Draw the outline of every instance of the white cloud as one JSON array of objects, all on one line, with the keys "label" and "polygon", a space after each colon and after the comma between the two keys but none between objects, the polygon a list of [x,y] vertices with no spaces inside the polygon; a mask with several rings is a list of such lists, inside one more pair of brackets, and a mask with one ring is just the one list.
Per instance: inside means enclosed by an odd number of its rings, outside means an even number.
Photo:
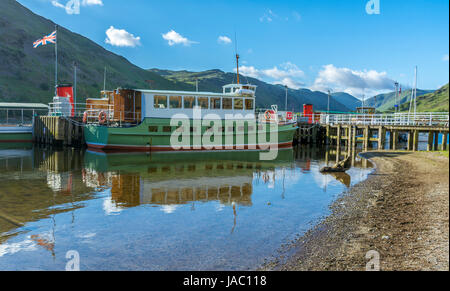
[{"label": "white cloud", "polygon": [[357,71],[346,68],[338,68],[331,64],[323,67],[315,81],[311,89],[325,92],[329,89],[333,89],[333,91],[340,91],[349,93],[357,97],[361,97],[364,95],[374,95],[392,90],[394,85],[395,81],[388,77],[386,72],[379,72],[372,70]]},{"label": "white cloud", "polygon": [[279,81],[275,81],[274,84],[280,84],[284,86],[286,86],[293,89],[300,89],[303,85],[304,87],[304,83],[299,81],[293,80],[292,78],[286,77]]},{"label": "white cloud", "polygon": [[442,60],[446,62],[449,62],[449,54],[447,54],[443,56]]},{"label": "white cloud", "polygon": [[103,6],[103,4],[102,0],[83,0],[82,3],[83,6],[89,6],[96,5]]},{"label": "white cloud", "polygon": [[219,42],[217,43],[224,44],[228,44],[232,43],[232,41],[229,37],[225,36],[219,36],[217,41]]},{"label": "white cloud", "polygon": [[258,70],[253,66],[240,66],[239,69],[240,74],[253,78],[261,78],[261,75],[259,70]]},{"label": "white cloud", "polygon": [[103,4],[102,0],[69,0],[64,4],[60,3],[59,0],[54,0],[51,2],[53,6],[60,8],[65,9],[66,13],[70,15],[76,15],[80,14],[80,7],[83,6],[103,6]]},{"label": "white cloud", "polygon": [[112,26],[111,26],[106,32],[107,37],[105,41],[106,43],[114,46],[123,47],[135,47],[139,45],[140,45],[140,41],[141,39],[140,37],[136,37],[132,34],[122,29],[117,29]]},{"label": "white cloud", "polygon": [[192,41],[185,37],[184,37],[175,31],[173,30],[170,31],[164,34],[162,34],[163,39],[167,40],[170,47],[171,46],[181,44],[185,46],[188,46],[197,42]]},{"label": "white cloud", "polygon": [[277,16],[272,10],[268,9],[267,12],[264,13],[263,16],[260,17],[260,22],[266,22],[270,23],[271,22],[276,18],[278,18],[278,14]]},{"label": "white cloud", "polygon": [[305,76],[304,72],[298,68],[294,63],[287,62],[269,69],[258,69],[253,66],[241,66],[239,69],[242,75],[254,78],[260,79],[267,80],[275,84],[279,84],[286,85],[291,88],[295,89],[299,89],[303,84],[300,80],[304,78]]}]

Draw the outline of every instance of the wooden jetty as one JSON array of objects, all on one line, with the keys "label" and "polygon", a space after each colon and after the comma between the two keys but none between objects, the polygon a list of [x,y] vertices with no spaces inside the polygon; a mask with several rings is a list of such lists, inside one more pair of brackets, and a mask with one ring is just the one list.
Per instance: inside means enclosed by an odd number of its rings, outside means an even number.
[{"label": "wooden jetty", "polygon": [[[343,145],[349,148],[362,144],[363,150],[367,151],[373,144],[377,144],[376,149],[381,150],[398,150],[401,136],[407,136],[406,150],[411,151],[419,151],[419,134],[427,134],[428,138],[427,143],[427,151],[434,151],[440,150],[444,151],[448,150],[449,122],[449,117],[448,113],[418,113],[414,114],[366,114],[362,115],[348,114],[323,115],[319,119],[313,118],[316,122],[313,124],[299,124],[299,131],[296,138],[299,144],[311,144],[311,136],[315,144],[339,145]],[[439,144],[440,136],[442,137]],[[388,139],[389,143],[385,143]]]},{"label": "wooden jetty", "polygon": [[84,134],[84,127],[81,118],[71,118],[59,116],[38,116],[34,118],[33,127],[33,140],[36,144],[56,146],[79,147],[85,147]]}]

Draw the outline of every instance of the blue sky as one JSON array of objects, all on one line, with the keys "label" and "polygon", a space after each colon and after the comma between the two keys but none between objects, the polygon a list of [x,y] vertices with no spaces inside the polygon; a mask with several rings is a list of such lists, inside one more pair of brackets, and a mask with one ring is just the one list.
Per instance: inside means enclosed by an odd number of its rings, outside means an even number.
[{"label": "blue sky", "polygon": [[228,72],[235,69],[234,50],[234,35],[236,31],[243,74],[274,83],[286,84],[293,88],[304,87],[319,90],[345,91],[359,97],[392,90],[394,80],[399,81],[404,87],[413,85],[414,65],[419,67],[418,87],[426,89],[436,89],[449,81],[449,2],[445,0],[420,1],[416,0],[379,0],[379,14],[368,14],[366,8],[368,0],[315,0],[275,1],[263,0],[253,1],[239,0],[206,1],[172,0],[159,1],[137,0],[70,0],[80,2],[80,7],[66,6],[69,0],[18,0],[32,11],[93,40],[107,49],[124,56],[133,63],[143,68],[155,68],[198,71],[218,68]]}]

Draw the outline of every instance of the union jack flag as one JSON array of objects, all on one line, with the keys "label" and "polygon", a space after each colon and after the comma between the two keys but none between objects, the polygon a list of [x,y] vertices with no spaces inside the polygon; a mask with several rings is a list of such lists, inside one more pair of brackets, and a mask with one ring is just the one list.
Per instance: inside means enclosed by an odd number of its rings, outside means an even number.
[{"label": "union jack flag", "polygon": [[51,43],[55,44],[56,42],[56,31],[54,31],[54,32],[47,36],[45,36],[41,39],[38,40],[33,43],[33,47],[36,48],[42,45],[48,45],[46,44]]}]

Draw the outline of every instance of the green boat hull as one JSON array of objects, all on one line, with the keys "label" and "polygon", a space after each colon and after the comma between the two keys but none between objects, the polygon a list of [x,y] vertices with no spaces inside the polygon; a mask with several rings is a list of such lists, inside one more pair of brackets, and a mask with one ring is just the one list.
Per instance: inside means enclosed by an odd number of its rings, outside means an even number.
[{"label": "green boat hull", "polygon": [[32,142],[32,128],[30,127],[0,127],[0,143],[27,143]]},{"label": "green boat hull", "polygon": [[[274,127],[269,124],[261,124],[254,130],[249,133],[247,125],[242,132],[237,132],[235,126],[235,131],[231,132],[222,132],[220,137],[215,138],[223,140],[213,146],[204,144],[201,137],[206,133],[208,127],[201,127],[201,132],[193,132],[192,127],[189,136],[190,142],[181,148],[177,148],[171,144],[171,137],[176,128],[170,125],[170,119],[158,119],[146,118],[141,124],[131,127],[111,127],[95,125],[87,125],[85,128],[85,137],[86,143],[90,149],[111,150],[142,151],[173,151],[196,150],[231,150],[238,149],[247,150],[251,149],[258,150],[264,150],[276,145],[281,148],[292,147],[293,138],[297,127],[295,124],[287,124]],[[263,129],[261,126],[266,126],[265,134],[261,134]]]}]

